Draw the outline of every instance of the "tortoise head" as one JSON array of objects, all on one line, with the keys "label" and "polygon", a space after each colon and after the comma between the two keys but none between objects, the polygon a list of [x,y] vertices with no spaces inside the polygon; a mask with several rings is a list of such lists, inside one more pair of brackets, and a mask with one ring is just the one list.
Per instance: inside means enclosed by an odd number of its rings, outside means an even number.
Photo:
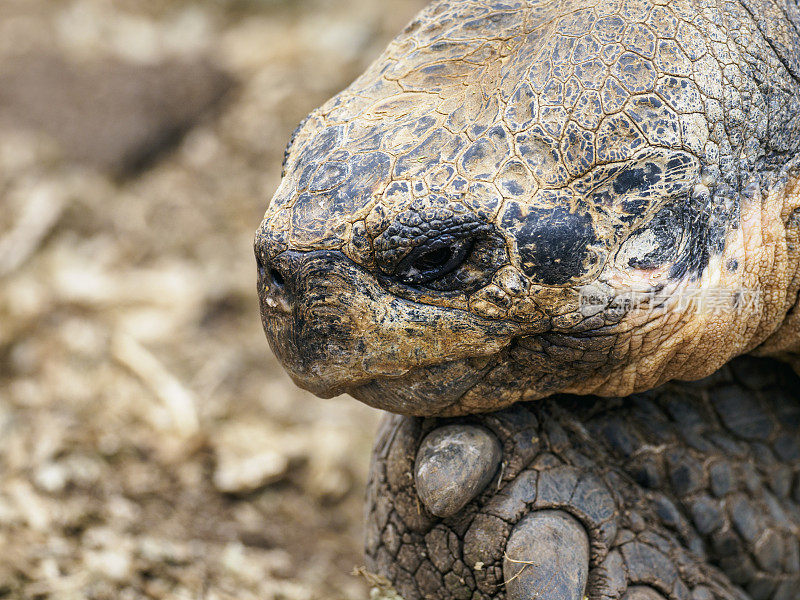
[{"label": "tortoise head", "polygon": [[[773,331],[775,318],[765,322],[757,294],[782,285],[747,268],[755,243],[741,223],[762,215],[760,183],[752,185],[749,204],[734,190],[726,157],[712,141],[714,123],[694,79],[701,78],[705,90],[723,89],[720,68],[699,75],[670,32],[670,6],[639,5],[641,30],[630,36],[620,17],[593,7],[556,14],[552,4],[510,11],[502,3],[433,3],[359,80],[310,116],[297,130],[287,151],[283,178],[256,237],[262,319],[271,346],[297,384],[323,397],[346,392],[372,405],[405,414],[446,415],[483,411],[560,392],[623,395],[654,386],[671,378],[702,378]],[[757,137],[736,133],[742,169],[763,155]]]}]

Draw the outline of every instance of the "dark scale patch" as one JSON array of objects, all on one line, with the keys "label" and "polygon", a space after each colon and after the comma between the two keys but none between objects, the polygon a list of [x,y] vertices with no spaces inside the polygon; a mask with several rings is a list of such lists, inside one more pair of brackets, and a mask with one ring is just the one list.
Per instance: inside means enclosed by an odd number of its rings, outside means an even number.
[{"label": "dark scale patch", "polygon": [[699,190],[692,193],[686,202],[682,204],[680,212],[676,214],[676,220],[679,216],[686,240],[686,245],[676,261],[670,272],[670,278],[679,279],[688,276],[694,280],[698,279],[707,265],[711,255],[712,241],[709,228],[709,217],[712,211],[712,200],[710,192],[706,190]]},{"label": "dark scale patch", "polygon": [[686,169],[688,165],[687,156],[683,155],[673,157],[669,160],[666,165],[667,171],[677,171],[681,170]]},{"label": "dark scale patch", "polygon": [[343,126],[336,126],[327,128],[306,145],[300,159],[300,165],[306,165],[315,164],[330,158],[330,154],[340,146],[343,132]]},{"label": "dark scale patch", "polygon": [[319,167],[319,163],[311,163],[309,164],[305,164],[300,172],[300,175],[297,181],[297,192],[306,191],[308,188],[312,178]]},{"label": "dark scale patch", "polygon": [[341,149],[333,152],[328,156],[328,160],[334,162],[345,162],[349,161],[352,155],[357,154],[362,154],[365,152],[352,152],[348,149]]},{"label": "dark scale patch", "polygon": [[583,174],[589,170],[595,161],[595,155],[594,150],[595,146],[593,133],[582,129],[573,123],[568,123],[561,145],[563,158],[572,176],[578,176]]},{"label": "dark scale patch", "polygon": [[623,211],[628,214],[619,218],[624,221],[630,222],[636,218],[643,216],[650,205],[650,201],[648,199],[639,197],[628,199],[622,201],[621,206]]},{"label": "dark scale patch", "polygon": [[504,190],[513,196],[521,196],[525,193],[525,188],[521,184],[514,180],[509,179],[502,182],[502,186]]},{"label": "dark scale patch", "polygon": [[521,266],[525,274],[538,283],[546,285],[562,285],[586,272],[587,264],[588,246],[597,241],[590,214],[570,213],[568,208],[561,206],[545,209],[530,207],[524,207],[516,203],[511,203],[502,218],[502,227],[513,234],[516,239]]},{"label": "dark scale patch", "polygon": [[385,194],[388,196],[393,196],[398,195],[405,194],[409,193],[409,185],[407,181],[392,181],[387,188]]},{"label": "dark scale patch", "polygon": [[342,183],[349,176],[349,168],[346,163],[336,162],[326,162],[319,167],[311,180],[308,188],[310,192],[315,193],[325,191],[333,188]]},{"label": "dark scale patch", "polygon": [[726,268],[731,272],[735,272],[738,268],[739,264],[737,259],[729,259],[726,264]]},{"label": "dark scale patch", "polygon": [[625,170],[614,180],[613,187],[614,194],[622,195],[632,190],[644,191],[644,189],[660,182],[662,174],[661,168],[656,163],[647,163],[644,166]]},{"label": "dark scale patch", "polygon": [[630,240],[643,239],[645,235],[648,243],[642,245],[642,254],[629,257],[628,266],[641,269],[654,269],[674,259],[679,249],[679,245],[683,235],[683,226],[679,211],[670,206],[661,210],[645,227],[641,228],[633,233]]},{"label": "dark scale patch", "polygon": [[371,242],[367,234],[366,227],[363,221],[359,221],[353,224],[352,230],[351,243],[354,249],[363,254],[365,254],[371,250]]},{"label": "dark scale patch", "polygon": [[374,152],[355,157],[349,162],[350,172],[349,177],[336,189],[334,205],[330,210],[341,214],[353,212],[367,203],[374,193],[376,186],[387,179],[390,173],[391,159],[389,155],[381,152]]},{"label": "dark scale patch", "polygon": [[411,133],[413,134],[413,137],[419,137],[421,136],[435,126],[437,122],[436,118],[430,116],[426,116],[418,120],[411,129]]},{"label": "dark scale patch", "polygon": [[297,232],[303,231],[308,238],[326,239],[342,235],[347,222],[340,218],[353,213],[370,201],[378,184],[388,178],[391,160],[387,154],[376,152],[355,157],[345,165],[337,165],[323,164],[313,182],[314,186],[320,191],[300,194],[292,210],[292,224]]},{"label": "dark scale patch", "polygon": [[394,176],[399,177],[419,177],[431,172],[440,164],[452,161],[459,151],[459,139],[445,130],[440,128],[434,130],[419,144],[406,152],[398,158],[394,170]]},{"label": "dark scale patch", "polygon": [[304,118],[293,131],[287,144],[285,148],[284,153],[281,169],[281,178],[285,177],[286,173],[286,168],[291,150],[294,144],[296,138],[299,133],[310,117],[310,115]]}]

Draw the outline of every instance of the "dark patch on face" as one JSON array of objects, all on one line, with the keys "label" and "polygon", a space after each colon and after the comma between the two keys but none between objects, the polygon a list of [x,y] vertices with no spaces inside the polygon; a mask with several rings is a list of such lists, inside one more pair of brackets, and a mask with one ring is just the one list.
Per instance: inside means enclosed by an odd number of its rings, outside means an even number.
[{"label": "dark patch on face", "polygon": [[642,190],[657,183],[661,180],[661,170],[659,166],[654,163],[648,163],[641,167],[629,169],[622,172],[615,180],[613,184],[613,189],[614,193],[619,195],[624,194],[632,190]]},{"label": "dark patch on face", "polygon": [[561,148],[564,160],[570,172],[573,176],[581,175],[588,171],[595,162],[595,147],[593,134],[583,130],[571,123],[567,127],[561,143]]},{"label": "dark patch on face", "polygon": [[388,155],[381,152],[374,152],[353,157],[347,164],[350,172],[344,177],[340,177],[335,188],[331,192],[332,205],[324,207],[333,214],[350,214],[370,200],[376,186],[388,177],[390,171],[391,159]]},{"label": "dark patch on face", "polygon": [[[651,213],[654,202],[674,193],[673,188],[678,184],[671,184],[670,179],[671,174],[658,159],[648,161],[640,160],[634,165],[626,168],[610,167],[598,171],[594,178],[589,178],[584,184],[592,204],[603,209],[612,208],[616,218],[623,222],[636,226]],[[677,161],[671,159],[668,163],[673,165]]]},{"label": "dark patch on face", "polygon": [[389,196],[393,196],[401,194],[405,194],[409,193],[409,185],[407,181],[392,181],[387,188],[385,193]]},{"label": "dark patch on face", "polygon": [[352,231],[351,244],[356,250],[362,254],[367,254],[371,249],[371,241],[368,237],[364,221],[359,221],[353,224]]},{"label": "dark patch on face", "polygon": [[739,264],[737,259],[729,259],[726,264],[726,268],[731,272],[735,272],[738,268]]},{"label": "dark patch on face", "polygon": [[646,226],[634,232],[632,237],[641,236],[651,233],[649,239],[651,243],[649,251],[640,256],[634,256],[628,260],[628,265],[633,268],[649,270],[657,268],[674,259],[683,234],[682,221],[679,214],[669,205],[661,210]]},{"label": "dark patch on face", "polygon": [[316,193],[328,190],[342,183],[349,176],[349,167],[346,163],[338,162],[326,162],[316,171],[309,184],[308,188],[310,192]]},{"label": "dark patch on face", "polygon": [[[724,252],[726,233],[731,226],[735,226],[739,198],[727,184],[720,182],[711,187],[695,185],[695,160],[687,154],[681,153],[662,161],[657,158],[641,162],[612,175],[608,180],[610,184],[600,186],[588,196],[592,204],[598,207],[616,207],[615,213],[620,222],[638,225],[629,240],[638,235],[647,235],[640,241],[640,246],[630,245],[625,253],[625,264],[634,268],[651,269],[671,263],[669,275],[672,279],[699,278],[712,256]],[[654,217],[648,218],[655,204],[664,205]],[[648,219],[643,225],[641,219]]]},{"label": "dark patch on face", "polygon": [[643,216],[650,205],[650,201],[648,199],[639,197],[622,201],[622,210],[628,214],[620,218],[625,221],[630,221],[636,218]]},{"label": "dark patch on face", "polygon": [[411,134],[415,137],[420,137],[436,125],[436,119],[430,116],[426,116],[418,120],[411,129]]},{"label": "dark patch on face", "polygon": [[317,163],[330,158],[330,154],[340,145],[343,131],[343,127],[337,126],[327,128],[306,145],[300,158],[300,162],[303,166]]},{"label": "dark patch on face", "polygon": [[687,168],[688,159],[685,155],[681,155],[672,158],[666,163],[667,171],[673,171],[681,170]]},{"label": "dark patch on face", "polygon": [[526,191],[523,187],[519,182],[512,180],[507,180],[502,183],[503,189],[513,196],[521,196]]},{"label": "dark patch on face", "polygon": [[[680,212],[676,212],[675,219],[680,221],[687,243],[671,270],[669,276],[674,279],[684,278],[688,275],[691,280],[698,280],[704,269],[708,264],[713,248],[720,248],[720,241],[724,245],[724,229],[714,228],[710,222],[711,216],[715,211],[714,198],[708,189],[695,190],[680,206]],[[714,236],[722,235],[721,239],[715,241]]]},{"label": "dark patch on face", "polygon": [[502,220],[503,228],[513,233],[516,239],[522,270],[537,283],[545,285],[562,285],[586,272],[587,266],[588,245],[598,242],[589,214],[572,213],[565,207],[559,206],[549,209],[530,207],[523,208],[515,203],[510,205]]}]

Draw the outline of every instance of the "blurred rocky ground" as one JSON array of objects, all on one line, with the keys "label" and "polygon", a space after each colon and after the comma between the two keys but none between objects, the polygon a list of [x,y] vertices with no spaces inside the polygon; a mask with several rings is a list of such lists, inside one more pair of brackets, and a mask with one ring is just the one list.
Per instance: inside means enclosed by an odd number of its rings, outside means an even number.
[{"label": "blurred rocky ground", "polygon": [[0,13],[0,598],[52,599],[362,599],[368,587],[349,573],[361,563],[361,522],[364,484],[377,413],[346,397],[322,402],[294,388],[269,352],[258,318],[251,238],[278,180],[284,144],[302,116],[350,82],[423,4],[423,0],[1,0]]}]

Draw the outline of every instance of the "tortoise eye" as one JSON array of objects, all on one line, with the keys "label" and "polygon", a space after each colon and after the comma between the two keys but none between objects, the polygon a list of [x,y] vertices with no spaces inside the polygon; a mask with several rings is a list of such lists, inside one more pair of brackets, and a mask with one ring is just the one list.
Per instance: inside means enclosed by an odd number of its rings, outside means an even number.
[{"label": "tortoise eye", "polygon": [[431,282],[447,274],[461,266],[469,254],[473,244],[473,240],[454,240],[448,244],[432,247],[419,247],[410,253],[398,266],[396,273],[397,277],[406,284],[423,284]]},{"label": "tortoise eye", "polygon": [[444,247],[425,253],[413,262],[413,267],[420,272],[425,272],[441,268],[449,262],[453,255],[453,250],[448,247]]}]

